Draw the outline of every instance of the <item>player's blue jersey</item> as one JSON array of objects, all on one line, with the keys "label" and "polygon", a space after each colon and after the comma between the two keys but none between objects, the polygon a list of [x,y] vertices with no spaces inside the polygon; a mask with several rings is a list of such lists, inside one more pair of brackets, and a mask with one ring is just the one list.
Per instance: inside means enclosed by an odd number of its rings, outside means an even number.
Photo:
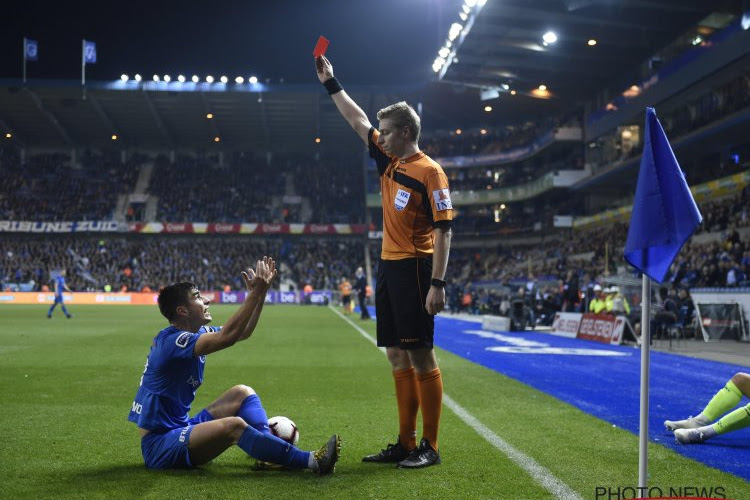
[{"label": "player's blue jersey", "polygon": [[129,413],[128,420],[147,430],[160,432],[188,425],[189,413],[197,388],[202,384],[205,361],[205,356],[193,357],[195,344],[202,333],[219,331],[221,327],[201,327],[197,333],[182,331],[172,325],[162,330],[154,338],[138,390]]},{"label": "player's blue jersey", "polygon": [[65,279],[62,275],[58,275],[55,279],[55,290],[56,294],[61,295],[62,295],[65,290]]}]

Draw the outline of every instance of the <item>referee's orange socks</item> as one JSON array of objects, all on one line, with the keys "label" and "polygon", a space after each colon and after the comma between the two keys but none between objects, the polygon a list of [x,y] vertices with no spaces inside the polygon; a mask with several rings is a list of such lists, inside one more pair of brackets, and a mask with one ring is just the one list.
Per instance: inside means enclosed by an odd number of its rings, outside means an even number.
[{"label": "referee's orange socks", "polygon": [[398,407],[399,421],[399,438],[402,445],[408,450],[416,449],[416,425],[417,415],[419,408],[419,397],[418,392],[416,370],[412,367],[406,369],[392,372],[395,381],[396,395]]},{"label": "referee's orange socks", "polygon": [[438,433],[442,407],[443,384],[440,369],[437,368],[431,371],[417,375],[417,384],[422,415],[423,425],[423,437],[427,439],[435,450],[438,450]]}]

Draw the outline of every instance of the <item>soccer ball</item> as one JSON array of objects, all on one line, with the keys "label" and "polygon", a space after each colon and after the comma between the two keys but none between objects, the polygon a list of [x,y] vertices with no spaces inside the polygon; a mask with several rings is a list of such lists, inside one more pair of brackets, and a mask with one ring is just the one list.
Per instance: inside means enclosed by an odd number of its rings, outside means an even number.
[{"label": "soccer ball", "polygon": [[299,432],[295,423],[290,419],[284,416],[276,416],[269,419],[268,424],[272,434],[289,443],[296,446],[299,439]]}]

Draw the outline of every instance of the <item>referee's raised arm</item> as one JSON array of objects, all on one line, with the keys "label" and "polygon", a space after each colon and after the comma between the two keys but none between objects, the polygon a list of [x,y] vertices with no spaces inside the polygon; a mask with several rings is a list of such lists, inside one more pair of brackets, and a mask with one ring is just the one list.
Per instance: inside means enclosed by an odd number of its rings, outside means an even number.
[{"label": "referee's raised arm", "polygon": [[334,77],[332,65],[328,59],[324,56],[315,58],[317,75],[320,81],[325,87],[340,113],[364,142],[368,144],[369,136],[369,132],[372,126],[364,111],[351,98],[343,88],[338,80]]}]

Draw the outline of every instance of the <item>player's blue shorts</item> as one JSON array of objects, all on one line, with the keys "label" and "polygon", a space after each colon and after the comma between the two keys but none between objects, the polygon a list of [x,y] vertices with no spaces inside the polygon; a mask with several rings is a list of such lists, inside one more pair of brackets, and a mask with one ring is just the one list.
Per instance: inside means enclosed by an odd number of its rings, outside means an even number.
[{"label": "player's blue shorts", "polygon": [[58,295],[56,294],[54,299],[54,303],[56,304],[60,303],[64,303],[63,296],[62,294]]},{"label": "player's blue shorts", "polygon": [[194,425],[213,420],[212,416],[204,409],[198,414],[189,420],[188,426],[172,429],[162,433],[152,432],[143,437],[141,441],[142,454],[146,466],[151,469],[192,468],[188,447],[189,439]]}]

